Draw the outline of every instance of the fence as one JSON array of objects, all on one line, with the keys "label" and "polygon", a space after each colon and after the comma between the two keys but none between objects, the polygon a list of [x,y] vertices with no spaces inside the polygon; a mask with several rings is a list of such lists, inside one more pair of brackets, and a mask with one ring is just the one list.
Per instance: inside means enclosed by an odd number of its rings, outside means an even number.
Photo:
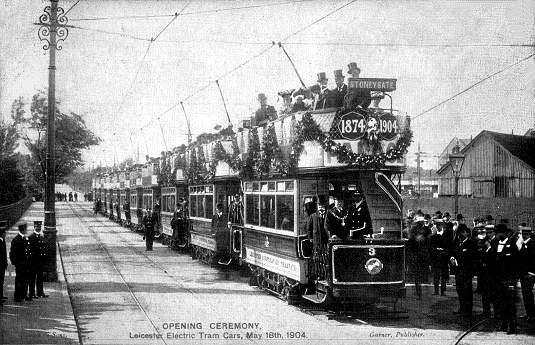
[{"label": "fence", "polygon": [[0,206],[0,220],[4,220],[8,222],[8,227],[13,226],[22,216],[27,209],[28,209],[32,202],[32,197],[30,196],[24,198],[17,202],[9,205],[4,206]]},{"label": "fence", "polygon": [[[535,198],[481,198],[459,197],[459,212],[465,217],[467,225],[471,225],[472,217],[491,215],[497,221],[508,218],[510,226],[515,227],[523,222],[535,229]],[[449,212],[453,217],[454,203],[454,197],[440,197],[436,198],[403,199],[405,216],[408,209],[421,210],[432,215],[435,211]]]}]

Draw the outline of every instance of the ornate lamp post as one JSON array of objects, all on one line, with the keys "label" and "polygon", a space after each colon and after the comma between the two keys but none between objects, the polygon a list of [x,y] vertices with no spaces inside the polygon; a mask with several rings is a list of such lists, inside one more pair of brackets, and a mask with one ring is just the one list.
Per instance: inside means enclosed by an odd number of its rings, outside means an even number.
[{"label": "ornate lamp post", "polygon": [[454,176],[455,184],[454,191],[455,195],[454,212],[456,216],[458,213],[458,186],[461,169],[464,162],[465,156],[464,154],[460,153],[460,149],[459,145],[453,146],[452,152],[448,157],[452,170]]},{"label": "ornate lamp post", "polygon": [[39,18],[39,23],[35,24],[40,26],[38,32],[39,39],[44,42],[43,49],[49,51],[48,110],[47,136],[46,169],[45,207],[44,236],[47,243],[47,258],[44,271],[44,277],[46,281],[57,281],[56,240],[55,195],[55,102],[55,52],[62,49],[61,44],[68,36],[67,21],[63,8],[58,7],[58,0],[51,0],[51,5],[45,7],[44,12]]}]

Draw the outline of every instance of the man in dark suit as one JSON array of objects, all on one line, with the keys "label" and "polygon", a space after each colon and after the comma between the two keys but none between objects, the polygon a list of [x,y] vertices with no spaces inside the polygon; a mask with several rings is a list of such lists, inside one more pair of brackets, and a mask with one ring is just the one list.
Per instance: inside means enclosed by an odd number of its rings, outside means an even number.
[{"label": "man in dark suit", "polygon": [[331,95],[332,93],[335,100],[335,105],[334,106],[338,107],[342,107],[344,102],[344,99],[348,91],[347,83],[346,85],[344,82],[344,78],[343,71],[341,70],[335,70],[334,73],[336,88],[333,90],[331,90]]},{"label": "man in dark suit", "polygon": [[153,222],[151,209],[146,209],[146,213],[143,217],[142,222],[144,227],[145,233],[144,240],[145,238],[146,244],[146,251],[152,251],[153,249],[154,233],[154,222]]},{"label": "man in dark suit", "polygon": [[325,230],[328,234],[330,239],[345,239],[349,236],[349,231],[346,222],[348,216],[348,212],[344,207],[343,199],[339,196],[334,196],[334,207],[327,212],[325,223]]},{"label": "man in dark suit", "polygon": [[523,225],[521,231],[523,239],[523,243],[520,251],[522,266],[523,264],[523,271],[520,279],[523,299],[526,315],[522,316],[521,318],[531,321],[535,321],[535,304],[533,290],[535,283],[535,245],[534,241],[535,235],[532,229]]},{"label": "man in dark suit", "polygon": [[45,298],[49,296],[44,294],[43,285],[43,270],[46,257],[46,245],[41,231],[42,221],[34,221],[34,231],[28,238],[30,243],[31,255],[31,264],[29,284],[29,296],[32,298],[36,298],[40,297]]},{"label": "man in dark suit", "polygon": [[244,208],[243,203],[241,200],[241,196],[238,192],[235,196],[234,200],[231,204],[229,208],[229,221],[235,224],[239,225],[243,225],[243,216]]},{"label": "man in dark suit", "polygon": [[429,237],[431,233],[430,227],[426,223],[429,217],[425,216],[421,210],[418,210],[415,215],[414,222],[409,230],[407,244],[406,243],[407,253],[407,258],[409,270],[412,273],[415,285],[415,293],[418,297],[418,299],[422,299],[422,285],[427,279],[429,272],[430,259],[429,258]]},{"label": "man in dark suit", "polygon": [[444,228],[444,224],[441,218],[435,218],[435,224],[436,232],[430,236],[430,256],[434,287],[434,294],[438,295],[440,290],[441,295],[444,296],[446,289],[446,285],[449,278],[449,257],[451,242],[451,240]]},{"label": "man in dark suit", "polygon": [[255,112],[255,122],[257,126],[265,126],[269,120],[270,121],[277,119],[277,114],[275,108],[272,106],[267,104],[267,98],[263,92],[258,95],[258,100],[260,104],[260,108]]},{"label": "man in dark suit", "polygon": [[460,307],[456,313],[459,314],[470,317],[472,316],[473,298],[472,281],[474,274],[473,260],[476,252],[476,244],[470,237],[470,231],[466,224],[459,224],[457,231],[456,237],[450,258],[450,265],[454,268],[456,285]]},{"label": "man in dark suit", "polygon": [[309,239],[311,239],[313,244],[313,264],[312,268],[317,279],[323,279],[325,276],[324,266],[323,264],[326,259],[326,248],[329,236],[325,229],[326,209],[328,202],[322,195],[318,201],[317,210],[311,214],[307,222],[307,230]]},{"label": "man in dark suit", "polygon": [[8,227],[7,221],[0,221],[0,304],[4,303],[4,301],[8,299],[3,294],[3,289],[5,273],[8,265],[7,257],[7,253],[5,239],[5,233]]},{"label": "man in dark suit", "polygon": [[29,241],[25,236],[27,229],[27,223],[23,223],[18,226],[19,233],[13,238],[11,243],[10,256],[11,263],[15,266],[16,270],[15,287],[14,298],[15,302],[20,302],[24,299],[31,302],[31,297],[28,296],[28,285],[30,268],[31,250]]},{"label": "man in dark suit", "polygon": [[229,248],[230,237],[229,236],[228,221],[228,217],[224,212],[224,208],[223,204],[219,203],[216,206],[216,212],[212,217],[211,226],[212,232],[215,237],[217,249],[218,252],[221,252]]},{"label": "man in dark suit", "polygon": [[499,224],[495,226],[496,237],[498,241],[495,249],[496,257],[496,267],[498,276],[500,280],[500,299],[502,303],[500,309],[502,322],[501,327],[501,331],[507,331],[508,334],[514,334],[517,332],[516,323],[516,285],[521,273],[520,250],[522,246],[521,241],[516,233],[505,224]]}]

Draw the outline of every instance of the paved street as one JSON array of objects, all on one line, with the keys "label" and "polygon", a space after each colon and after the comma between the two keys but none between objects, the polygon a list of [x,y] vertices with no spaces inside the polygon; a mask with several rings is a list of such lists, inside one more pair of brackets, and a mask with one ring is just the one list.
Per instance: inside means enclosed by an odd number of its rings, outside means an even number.
[{"label": "paved street", "polygon": [[[240,277],[238,272],[212,268],[192,260],[190,256],[173,251],[157,242],[153,252],[145,252],[142,236],[118,225],[101,216],[93,216],[90,203],[57,203],[58,238],[74,314],[83,344],[190,344],[283,343],[294,342],[306,344],[381,344],[393,341],[397,344],[452,344],[471,326],[477,326],[460,343],[464,344],[499,343],[524,344],[535,341],[535,329],[521,323],[521,335],[510,336],[494,330],[499,326],[496,320],[470,323],[451,314],[458,307],[453,286],[444,297],[431,296],[430,286],[426,289],[424,299],[420,302],[413,297],[412,286],[408,287],[408,296],[403,306],[409,311],[405,316],[382,313],[383,309],[340,313],[315,309],[310,305],[289,306],[284,302],[247,284],[247,278]],[[47,337],[42,343],[76,343],[75,327],[70,323],[69,342],[62,338]],[[27,315],[32,328],[39,328],[38,323],[55,317]],[[18,318],[5,319],[6,306],[2,311],[2,321],[20,324],[26,322]],[[475,313],[480,312],[479,295],[475,295],[476,304]],[[10,343],[32,343],[11,337]],[[46,283],[47,291],[54,295],[53,284]],[[32,306],[46,305],[46,300],[38,300]],[[35,203],[27,214],[37,214]],[[8,313],[15,316],[21,311],[13,308]],[[29,308],[30,304],[24,304],[24,308]]]}]

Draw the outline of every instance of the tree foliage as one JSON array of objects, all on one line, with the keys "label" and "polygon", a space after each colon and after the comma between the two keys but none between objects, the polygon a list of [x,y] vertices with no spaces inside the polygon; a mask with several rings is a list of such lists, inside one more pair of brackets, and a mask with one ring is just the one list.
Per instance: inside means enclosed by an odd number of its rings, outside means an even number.
[{"label": "tree foliage", "polygon": [[[83,165],[82,156],[82,151],[100,143],[101,139],[94,135],[92,131],[88,129],[82,116],[72,112],[65,113],[60,110],[60,102],[56,102],[55,127],[55,133],[56,137],[55,146],[55,174],[57,182],[64,182],[65,178],[75,171],[75,169]],[[30,116],[21,116],[22,122],[27,126],[28,132],[23,138],[25,144],[29,150],[33,161],[37,167],[35,179],[39,184],[44,185],[45,179],[47,136],[48,102],[44,91],[40,91],[32,97],[32,101],[30,105]],[[25,106],[23,99],[19,99],[20,103],[14,104],[13,112],[19,113]]]}]

